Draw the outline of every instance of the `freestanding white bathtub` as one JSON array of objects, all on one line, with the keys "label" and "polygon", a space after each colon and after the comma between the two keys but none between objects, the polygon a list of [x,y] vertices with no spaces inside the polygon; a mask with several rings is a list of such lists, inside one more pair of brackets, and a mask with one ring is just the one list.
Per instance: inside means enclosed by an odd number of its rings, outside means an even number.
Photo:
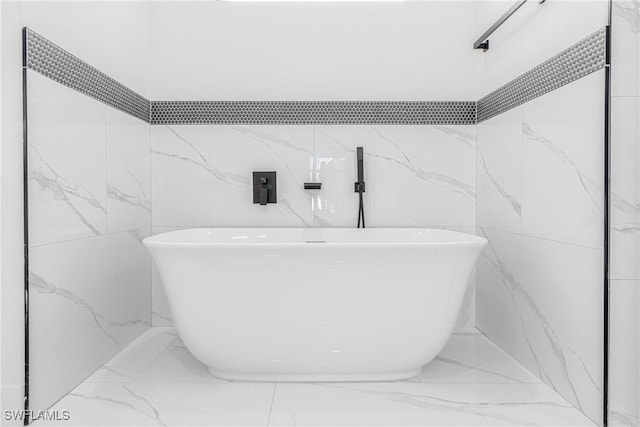
[{"label": "freestanding white bathtub", "polygon": [[177,330],[184,343],[194,356],[208,366],[211,374],[224,379],[255,381],[364,381],[405,379],[414,376],[441,351],[453,330],[473,266],[486,241],[480,237],[456,232],[430,229],[389,229],[208,228],[177,231],[156,235],[144,240],[158,268]]}]

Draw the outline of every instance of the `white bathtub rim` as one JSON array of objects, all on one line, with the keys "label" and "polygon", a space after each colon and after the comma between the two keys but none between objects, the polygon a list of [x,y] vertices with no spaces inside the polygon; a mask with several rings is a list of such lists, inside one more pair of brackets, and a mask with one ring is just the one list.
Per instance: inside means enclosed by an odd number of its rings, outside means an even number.
[{"label": "white bathtub rim", "polygon": [[[364,229],[342,228],[318,228],[252,227],[202,227],[198,228],[188,228],[157,234],[144,239],[143,244],[149,248],[177,248],[181,247],[196,248],[245,248],[249,247],[262,248],[304,247],[311,248],[342,247],[422,247],[460,246],[460,245],[473,247],[486,245],[487,240],[483,237],[472,234],[449,230],[445,230],[434,228],[413,228],[385,227]],[[253,241],[238,241],[234,242],[220,241],[204,241],[188,240],[188,233],[212,231],[213,230],[223,230],[227,232],[238,231],[236,232],[264,230],[271,233],[276,233],[280,231],[292,232],[293,231],[322,233],[325,229],[333,232],[344,230],[362,230],[358,233],[367,233],[367,230],[378,231],[383,230],[391,233],[395,231],[406,233],[407,231],[436,233],[440,236],[451,236],[451,240],[399,241],[383,241],[379,240],[369,241],[320,241],[316,240],[270,241],[259,242]],[[183,237],[176,241],[179,236]]]}]

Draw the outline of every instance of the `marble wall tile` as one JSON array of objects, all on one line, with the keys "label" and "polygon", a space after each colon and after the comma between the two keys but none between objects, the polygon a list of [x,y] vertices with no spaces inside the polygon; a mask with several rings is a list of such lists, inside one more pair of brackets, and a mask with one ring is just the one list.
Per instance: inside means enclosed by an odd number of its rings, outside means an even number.
[{"label": "marble wall tile", "polygon": [[612,193],[611,212],[611,269],[610,274],[612,279],[640,279],[640,127],[639,123],[640,111],[640,97],[613,97],[612,101],[611,160],[611,189]]},{"label": "marble wall tile", "polygon": [[490,242],[477,263],[477,325],[480,330],[598,424],[602,417],[603,306],[602,277],[602,250],[589,248],[511,233],[485,229],[483,234]]},{"label": "marble wall tile", "polygon": [[476,323],[478,328],[596,423],[602,419],[603,254],[604,71],[588,76],[478,125],[478,227],[491,242],[476,265]]},{"label": "marble wall tile", "polygon": [[105,129],[105,106],[89,98],[29,70],[28,79],[29,155],[29,217],[30,245],[38,245],[98,235],[107,232]]},{"label": "marble wall tile", "polygon": [[365,201],[365,215],[368,226],[475,226],[475,127],[468,126],[314,126],[315,149],[314,179],[323,182],[323,189],[314,196],[314,221],[316,226],[355,226],[357,222],[358,199],[353,187],[356,177],[355,147],[363,146],[365,156],[364,171],[366,184]]},{"label": "marble wall tile", "polygon": [[477,216],[478,226],[505,231],[520,232],[522,217],[522,113],[523,107],[518,107],[478,124],[477,129],[478,138],[477,143]]},{"label": "marble wall tile", "polygon": [[[475,233],[475,127],[471,126],[153,126],[152,131],[153,232],[163,232],[182,227],[217,226],[355,226],[357,221],[357,195],[352,188],[356,179],[355,148],[363,145],[365,153],[365,178],[367,185],[365,196],[367,226],[437,227]],[[276,170],[278,174],[278,204],[264,207],[252,205],[249,181],[253,170]],[[153,271],[153,325],[171,326],[171,316],[158,275]],[[464,305],[458,320],[458,326],[473,326],[475,321],[474,278],[469,283]],[[324,184],[321,191],[304,191],[301,184],[307,181],[318,181]]]},{"label": "marble wall tile", "polygon": [[639,74],[640,52],[640,0],[612,0],[612,48],[611,52],[612,72],[612,96],[640,96],[640,78]]},{"label": "marble wall tile", "polygon": [[612,118],[611,141],[611,188],[612,192],[610,237],[611,241],[610,275],[612,279],[610,290],[610,304],[609,425],[613,427],[640,427],[640,358],[638,352],[640,337],[638,290],[640,286],[640,220],[640,129],[638,124],[640,113],[640,2],[636,0],[612,0],[612,34],[611,61],[612,93],[611,106]]},{"label": "marble wall tile", "polygon": [[173,326],[172,315],[167,300],[163,285],[154,262],[152,265],[151,279],[152,321],[152,326]]},{"label": "marble wall tile", "polygon": [[522,234],[601,249],[603,240],[603,211],[604,71],[599,71],[541,97],[526,104],[523,109],[522,170]]},{"label": "marble wall tile", "polygon": [[45,409],[85,378],[149,327],[151,323],[151,260],[141,241],[150,234],[150,162],[149,125],[126,115],[35,73],[29,71],[28,82],[30,297],[30,395],[32,409]]},{"label": "marble wall tile", "polygon": [[30,348],[31,408],[36,409],[45,409],[130,343],[150,326],[150,257],[140,241],[148,232],[130,231],[31,248],[30,253]]},{"label": "marble wall tile", "polygon": [[640,427],[640,391],[638,379],[640,378],[640,354],[639,349],[640,327],[640,280],[612,280],[611,284],[610,297],[610,340],[609,363],[609,427]]},{"label": "marble wall tile", "polygon": [[[151,296],[152,304],[152,310],[151,317],[153,326],[173,326],[172,315],[167,300],[159,273],[154,262],[152,260],[151,283],[152,292]],[[188,227],[152,227],[152,235],[173,231],[184,228],[190,228]]]},{"label": "marble wall tile", "polygon": [[[475,330],[476,322],[476,277],[475,266],[474,268],[468,282],[462,306],[456,322],[456,328],[462,329],[471,328]],[[441,226],[433,228],[438,228],[476,235],[476,227],[458,226]]]},{"label": "marble wall tile", "polygon": [[107,228],[109,232],[115,232],[151,226],[150,128],[149,124],[110,107],[106,107],[107,194]]},{"label": "marble wall tile", "polygon": [[456,327],[458,328],[475,327],[476,308],[476,279],[475,266],[469,279],[469,280],[461,309],[456,321]]},{"label": "marble wall tile", "polygon": [[[153,126],[152,131],[152,172],[153,226],[310,226],[312,222],[310,206],[312,197],[303,190],[303,183],[309,180],[313,153],[313,131],[311,126]],[[261,206],[252,203],[252,171],[277,171],[278,201],[275,205]]]}]

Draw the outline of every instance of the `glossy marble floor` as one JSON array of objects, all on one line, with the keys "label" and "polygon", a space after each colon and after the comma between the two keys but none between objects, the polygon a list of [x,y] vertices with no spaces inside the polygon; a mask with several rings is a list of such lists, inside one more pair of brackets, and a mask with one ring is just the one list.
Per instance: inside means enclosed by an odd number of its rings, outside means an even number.
[{"label": "glossy marble floor", "polygon": [[[371,383],[245,383],[220,380],[209,375],[205,367],[193,358],[177,336],[174,328],[152,328],[51,408],[70,411],[71,420],[56,425],[161,426],[296,426],[505,426],[526,425],[549,426],[594,426],[592,422],[483,335],[474,330],[456,332],[440,356],[426,367],[420,376],[401,382]],[[32,425],[40,426],[52,424],[39,422]]]}]

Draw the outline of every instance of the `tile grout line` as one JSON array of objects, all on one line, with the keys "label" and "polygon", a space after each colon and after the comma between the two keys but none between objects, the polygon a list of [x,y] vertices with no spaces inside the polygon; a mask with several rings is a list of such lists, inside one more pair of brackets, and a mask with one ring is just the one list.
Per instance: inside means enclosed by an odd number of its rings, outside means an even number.
[{"label": "tile grout line", "polygon": [[518,232],[522,234],[523,224],[523,220],[525,212],[525,202],[524,187],[523,183],[524,179],[524,135],[523,128],[525,115],[525,111],[526,103],[520,107],[520,114],[519,132],[520,138],[519,142],[520,148],[520,163],[519,167],[520,171],[520,203],[521,209],[520,214],[518,220]]},{"label": "tile grout line", "polygon": [[105,171],[104,169],[105,177],[104,195],[105,207],[105,225],[104,229],[108,234],[110,231],[110,226],[109,216],[110,211],[109,194],[109,149],[109,115],[107,109],[108,105],[104,104],[104,143],[105,165]]},{"label": "tile grout line", "polygon": [[274,383],[274,387],[272,397],[267,420],[266,427],[269,427],[271,422],[271,417],[273,406],[275,399],[276,392],[278,384],[276,383]]},{"label": "tile grout line", "polygon": [[[148,159],[149,169],[149,201],[150,205],[149,224],[150,237],[154,235],[153,220],[153,208],[154,204],[153,189],[153,158],[152,154],[153,146],[152,147],[153,134],[151,126],[151,104],[150,102],[149,113],[149,123],[147,137],[148,135],[148,151],[149,155]],[[154,327],[154,300],[157,298],[154,298],[154,261],[150,256],[149,263],[149,289],[150,297],[149,318],[151,327]]]},{"label": "tile grout line", "polygon": [[[150,370],[152,366],[156,363],[161,356],[165,354],[170,347],[179,339],[179,336],[177,336],[177,329],[176,331],[176,337],[162,350],[144,370],[136,377],[134,381],[135,383],[139,382],[139,380],[146,372]],[[171,328],[175,330],[175,327]]]},{"label": "tile grout line", "polygon": [[[511,359],[525,370],[533,375],[533,377],[537,378],[539,382],[522,382],[525,384],[541,384],[546,386],[564,400],[566,401],[566,399],[550,386],[529,369],[515,357],[504,349],[496,342],[490,337],[486,334],[480,329],[476,327],[477,331]],[[571,403],[567,401],[567,403]]]},{"label": "tile grout line", "polygon": [[170,341],[164,349],[149,363],[147,367],[142,370],[129,381],[96,381],[88,382],[87,380],[101,369],[108,367],[111,361],[122,354],[135,344],[138,339],[148,334],[152,329],[156,328],[176,329],[171,327],[155,327],[151,326],[135,340],[125,347],[86,378],[78,385],[88,383],[95,384],[100,383],[123,384],[127,384],[138,383],[139,378],[150,369],[150,368],[166,351],[178,338],[177,337]]},{"label": "tile grout line", "polygon": [[604,249],[602,248],[594,247],[558,240],[551,239],[512,231],[497,229],[493,227],[485,226],[479,226],[480,229],[484,229],[489,230],[496,232],[508,234],[516,236],[528,238],[535,239],[543,241],[571,246],[586,249],[596,250],[600,251]]},{"label": "tile grout line", "polygon": [[131,228],[122,230],[90,235],[82,237],[67,239],[51,242],[32,245],[29,246],[29,249],[33,249],[56,245],[87,240],[108,236],[112,236],[120,234],[140,231],[152,228],[148,226]]},{"label": "tile grout line", "polygon": [[[109,362],[122,353],[135,342],[131,342],[130,344],[126,346],[117,353],[111,358],[104,363],[98,368],[87,376],[81,381],[50,405],[49,408],[52,408],[59,403],[75,390],[82,385],[89,384],[128,384],[135,383],[137,379],[129,382],[128,381],[106,382],[99,381],[93,382],[89,382],[88,380],[101,369],[108,366]],[[147,333],[148,330],[142,333],[138,338]],[[157,358],[153,361],[157,360]]]}]

